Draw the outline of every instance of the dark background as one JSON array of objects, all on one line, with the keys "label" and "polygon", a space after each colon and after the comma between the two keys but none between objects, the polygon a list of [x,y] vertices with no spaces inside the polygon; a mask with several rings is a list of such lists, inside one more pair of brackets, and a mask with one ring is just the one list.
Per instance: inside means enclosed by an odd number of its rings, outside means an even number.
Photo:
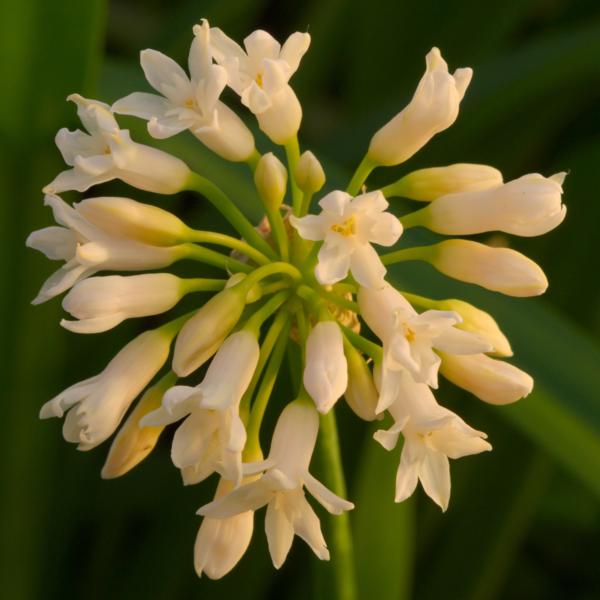
[{"label": "dark background", "polygon": [[[169,460],[169,431],[146,462],[120,480],[104,482],[98,477],[108,445],[81,454],[61,439],[59,420],[39,422],[36,415],[42,403],[70,384],[98,372],[122,345],[149,322],[126,323],[113,332],[88,337],[71,334],[58,327],[61,310],[58,299],[36,308],[28,304],[54,265],[23,245],[28,232],[51,223],[39,190],[63,167],[52,139],[59,126],[79,127],[66,95],[76,91],[111,102],[133,90],[147,90],[137,61],[140,48],[153,47],[185,63],[193,25],[202,15],[240,41],[255,28],[264,27],[281,40],[295,30],[309,30],[313,43],[292,83],[305,109],[300,143],[314,150],[327,167],[330,186],[344,181],[365,152],[371,133],[407,102],[424,68],[424,54],[436,44],[452,68],[471,65],[476,73],[456,123],[406,165],[374,173],[373,182],[390,182],[409,169],[460,162],[478,162],[498,166],[508,180],[529,172],[571,171],[564,185],[568,216],[561,228],[540,239],[501,239],[541,263],[552,284],[543,299],[510,300],[442,280],[425,267],[408,267],[393,273],[400,286],[441,298],[453,295],[475,301],[494,314],[513,342],[516,363],[536,377],[536,392],[513,407],[489,407],[444,385],[437,397],[490,436],[495,452],[453,462],[453,498],[445,516],[421,493],[403,505],[393,505],[393,479],[399,453],[385,453],[343,405],[338,411],[350,496],[358,506],[352,515],[361,598],[587,599],[600,598],[600,448],[598,259],[600,134],[600,10],[597,0],[523,0],[519,2],[324,0],[289,3],[255,0],[203,1],[3,0],[0,24],[0,130],[3,149],[0,163],[2,247],[2,427],[0,438],[0,596],[11,600],[65,598],[127,598],[170,599],[223,597],[235,593],[251,598],[328,597],[329,572],[298,539],[280,573],[270,566],[259,512],[251,549],[234,572],[218,583],[195,578],[191,555],[199,520],[194,511],[212,495],[213,481],[185,489]],[[211,156],[186,133],[170,141],[151,143],[174,152],[222,185],[256,219],[250,179],[246,172]],[[223,224],[198,198],[144,195],[117,182],[92,191],[127,195],[173,209],[191,223]],[[140,122],[123,119],[140,140],[148,139]],[[277,392],[281,404],[288,393],[282,381]]]}]

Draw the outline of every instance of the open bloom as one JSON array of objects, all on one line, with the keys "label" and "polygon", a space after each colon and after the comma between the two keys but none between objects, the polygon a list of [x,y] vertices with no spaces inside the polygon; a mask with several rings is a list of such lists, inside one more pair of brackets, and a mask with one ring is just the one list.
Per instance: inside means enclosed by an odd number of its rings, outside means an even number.
[{"label": "open bloom", "polygon": [[165,363],[169,353],[172,334],[162,329],[158,329],[145,332],[130,342],[114,357],[100,374],[73,385],[42,406],[39,418],[61,417],[67,412],[63,427],[63,435],[66,441],[77,443],[80,450],[90,450],[108,438],[116,429],[130,405]]},{"label": "open bloom", "polygon": [[259,358],[259,347],[255,334],[242,330],[227,338],[210,364],[204,379],[197,387],[175,386],[165,394],[162,407],[156,411],[147,415],[142,421],[142,425],[165,425],[187,417],[177,430],[173,439],[172,454],[173,463],[181,470],[184,483],[189,484],[198,483],[217,470],[224,478],[239,484],[241,477],[241,454],[246,441],[245,428],[239,416],[239,403],[250,382]]},{"label": "open bloom", "polygon": [[54,217],[59,226],[54,226],[31,232],[25,244],[42,252],[51,260],[64,260],[65,264],[46,280],[33,303],[39,304],[65,291],[78,282],[102,270],[117,270],[136,271],[166,267],[182,257],[181,246],[156,246],[113,235],[112,229],[104,230],[96,226],[81,215],[77,209],[71,207],[56,195],[46,195],[44,203],[52,208]]},{"label": "open bloom", "polygon": [[406,370],[402,376],[397,398],[389,408],[395,422],[390,429],[377,431],[373,437],[384,447],[389,450],[395,448],[400,432],[405,438],[396,479],[396,502],[400,502],[412,495],[419,480],[426,494],[445,511],[448,505],[450,496],[450,479],[449,458],[454,459],[490,450],[491,446],[485,439],[487,435],[472,428],[453,412],[438,405],[429,387],[414,381]]},{"label": "open bloom", "polygon": [[493,348],[487,341],[475,334],[454,327],[462,321],[461,317],[455,312],[431,310],[418,314],[402,294],[387,283],[381,291],[361,287],[358,297],[362,316],[371,329],[383,341],[384,349],[383,393],[378,406],[378,412],[388,407],[394,396],[387,393],[387,380],[390,375],[389,371],[402,371],[407,370],[416,381],[436,388],[438,384],[438,371],[441,361],[435,350],[441,350],[454,354],[474,354],[489,351]]},{"label": "open bloom", "polygon": [[48,193],[59,193],[70,190],[85,191],[92,186],[115,179],[120,179],[132,186],[145,190],[163,194],[173,194],[183,189],[190,175],[190,171],[183,161],[163,151],[132,141],[128,131],[120,129],[108,105],[101,102],[84,98],[76,93],[67,98],[76,103],[79,117],[88,133],[77,130],[72,132],[64,128],[57,133],[55,141],[66,163],[73,168],[62,172],[50,183],[43,190]]},{"label": "open bloom", "polygon": [[305,352],[305,367],[303,377],[303,382],[306,390],[313,399],[318,410],[323,413],[327,413],[344,393],[348,383],[348,369],[344,349],[343,336],[339,326],[335,321],[320,321],[311,331],[307,338]]},{"label": "open bloom", "polygon": [[76,284],[63,300],[63,307],[79,321],[62,320],[61,325],[67,329],[79,333],[95,333],[105,331],[118,325],[125,319],[159,314],[167,311],[175,305],[186,292],[186,281],[168,273],[152,273],[125,277],[121,276],[92,277]]},{"label": "open bloom", "polygon": [[161,95],[135,92],[117,101],[112,108],[116,113],[136,116],[148,120],[148,132],[155,138],[167,138],[188,129],[209,148],[227,160],[236,161],[247,160],[254,151],[254,140],[252,134],[240,118],[218,98],[227,84],[227,74],[223,67],[212,64],[209,40],[210,33],[208,23],[203,20],[202,25],[193,27],[195,36],[190,49],[188,61],[190,78],[174,60],[155,50],[142,50],[140,58],[142,68],[150,85]]},{"label": "open bloom", "polygon": [[267,32],[258,29],[244,39],[245,50],[216,27],[210,29],[210,42],[214,59],[225,68],[228,76],[228,85],[240,96],[242,103],[256,115],[260,127],[275,143],[283,144],[291,140],[296,134],[299,128],[302,116],[302,110],[298,100],[288,81],[298,68],[302,57],[309,47],[310,37],[308,33],[293,33],[282,46]]},{"label": "open bloom", "polygon": [[198,513],[213,518],[226,518],[268,505],[265,525],[270,553],[275,567],[279,568],[283,563],[290,549],[295,534],[305,540],[320,559],[329,560],[329,553],[322,534],[318,518],[305,498],[304,487],[333,515],[353,508],[353,504],[335,495],[309,473],[308,468],[316,441],[319,424],[318,415],[312,406],[302,401],[296,401],[289,404],[281,413],[274,432],[269,456],[266,461],[244,465],[244,474],[264,472],[258,480],[240,487],[201,508]]},{"label": "open bloom", "polygon": [[480,191],[460,192],[442,196],[408,218],[415,224],[422,225],[436,232],[448,235],[467,235],[493,231],[499,231],[527,237],[541,235],[557,227],[566,217],[566,207],[561,203],[562,183],[566,174],[560,173],[548,178],[536,174],[528,174],[500,186]]},{"label": "open bloom", "polygon": [[310,215],[300,218],[291,216],[290,221],[302,238],[314,241],[324,241],[318,255],[318,263],[314,273],[321,284],[333,284],[345,278],[350,270],[360,284],[366,287],[379,288],[383,287],[386,270],[371,243],[387,246],[394,245],[402,233],[402,226],[395,216],[385,211],[389,205],[380,191],[366,193],[353,198],[343,191],[334,191],[323,197],[319,203],[323,211],[318,215]]},{"label": "open bloom", "polygon": [[442,57],[438,48],[434,48],[426,55],[426,71],[419,83],[412,99],[408,105],[374,135],[369,146],[368,157],[378,165],[392,166],[407,160],[419,150],[436,134],[451,126],[458,116],[459,106],[472,77],[472,68],[458,68],[452,76],[448,71],[448,66]]}]

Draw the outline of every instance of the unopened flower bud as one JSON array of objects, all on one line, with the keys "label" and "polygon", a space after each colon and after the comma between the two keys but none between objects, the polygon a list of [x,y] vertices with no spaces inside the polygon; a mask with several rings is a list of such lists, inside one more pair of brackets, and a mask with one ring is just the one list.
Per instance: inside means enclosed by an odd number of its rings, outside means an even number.
[{"label": "unopened flower bud", "polygon": [[512,403],[526,396],[533,390],[533,380],[528,374],[509,363],[491,358],[483,354],[467,355],[458,356],[442,353],[442,361],[440,370],[444,377],[456,385],[470,392],[482,400],[489,403],[499,405]]},{"label": "unopened flower bud", "polygon": [[377,415],[375,410],[378,402],[378,393],[374,383],[372,374],[365,360],[359,351],[354,348],[351,344],[346,344],[344,349],[348,367],[348,384],[345,393],[345,398],[348,404],[355,414],[365,421],[372,421],[376,419]]},{"label": "unopened flower bud", "polygon": [[171,375],[164,378],[146,391],[117,434],[112,444],[101,472],[102,478],[107,479],[117,478],[128,472],[148,456],[155,446],[164,426],[140,426],[141,419],[147,414],[159,408],[164,394],[168,387],[175,381],[175,377]]},{"label": "unopened flower bud", "polygon": [[187,376],[205,363],[210,357],[214,355],[240,318],[246,304],[247,289],[240,284],[231,288],[225,289],[214,296],[193,316],[185,323],[176,339],[173,360],[173,370],[181,377]]},{"label": "unopened flower bud", "polygon": [[414,200],[428,202],[451,193],[479,191],[503,185],[503,178],[501,172],[491,166],[475,164],[462,163],[448,166],[422,169],[410,173],[382,190],[386,197],[402,197]]},{"label": "unopened flower bud", "polygon": [[[247,293],[246,298],[246,304],[251,304],[261,299],[262,295],[262,288],[259,282],[252,286]],[[232,275],[226,282],[225,289],[233,287],[245,279],[248,276],[244,273],[239,272]]]},{"label": "unopened flower bud", "polygon": [[296,166],[294,174],[297,186],[305,193],[310,194],[320,191],[326,180],[325,174],[321,164],[316,157],[311,151],[305,151],[300,157]]},{"label": "unopened flower bud", "polygon": [[108,231],[113,235],[127,238],[158,246],[169,246],[179,244],[187,239],[190,229],[178,218],[170,212],[152,205],[141,203],[131,199],[122,197],[99,197],[86,199],[74,205],[76,211],[88,221],[103,230]]},{"label": "unopened flower bud", "polygon": [[512,356],[513,354],[509,341],[503,333],[494,319],[486,312],[464,301],[456,299],[449,299],[436,302],[435,305],[438,310],[451,311],[458,313],[463,319],[462,323],[455,324],[457,328],[479,335],[490,343],[493,348],[493,354],[500,356]]},{"label": "unopened flower bud", "polygon": [[507,248],[490,247],[476,242],[465,240],[453,239],[444,241],[431,247],[431,254],[427,258],[435,268],[447,276],[509,295],[519,297],[526,297],[540,295],[547,289],[548,281],[542,270],[536,263],[517,251]]},{"label": "unopened flower bud", "polygon": [[274,211],[278,210],[284,198],[286,191],[288,174],[286,169],[278,158],[270,152],[261,157],[255,170],[254,177],[255,184],[259,194],[269,211]]}]

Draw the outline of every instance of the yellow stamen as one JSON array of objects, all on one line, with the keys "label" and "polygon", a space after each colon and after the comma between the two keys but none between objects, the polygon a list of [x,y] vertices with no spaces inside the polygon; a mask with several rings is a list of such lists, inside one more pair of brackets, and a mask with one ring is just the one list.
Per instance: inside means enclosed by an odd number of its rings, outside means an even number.
[{"label": "yellow stamen", "polygon": [[404,335],[408,342],[413,342],[415,339],[415,332],[408,327],[409,326],[404,325]]},{"label": "yellow stamen", "polygon": [[331,226],[331,230],[342,235],[346,237],[356,234],[356,226],[355,217],[353,216],[346,220],[341,224],[335,224]]},{"label": "yellow stamen", "polygon": [[261,73],[258,73],[255,78],[255,80],[258,86],[262,88],[263,84],[263,78]]},{"label": "yellow stamen", "polygon": [[185,102],[185,106],[189,108],[193,108],[194,104],[194,100],[192,98],[188,98]]}]

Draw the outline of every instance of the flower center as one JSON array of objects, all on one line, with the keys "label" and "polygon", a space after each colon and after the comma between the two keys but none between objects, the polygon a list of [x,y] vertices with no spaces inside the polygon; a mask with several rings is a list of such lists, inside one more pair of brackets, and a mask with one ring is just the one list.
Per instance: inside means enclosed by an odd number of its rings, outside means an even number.
[{"label": "flower center", "polygon": [[195,103],[194,100],[195,99],[189,98],[184,103],[187,108],[193,108]]},{"label": "flower center", "polygon": [[330,227],[332,231],[340,234],[345,237],[348,237],[356,233],[356,223],[355,218],[356,217],[352,216],[340,224],[334,224]]},{"label": "flower center", "polygon": [[415,339],[415,332],[409,327],[405,324],[404,325],[404,335],[407,341],[412,343]]},{"label": "flower center", "polygon": [[263,84],[263,79],[262,72],[261,74],[260,72],[256,75],[255,80],[258,86],[262,88]]}]

